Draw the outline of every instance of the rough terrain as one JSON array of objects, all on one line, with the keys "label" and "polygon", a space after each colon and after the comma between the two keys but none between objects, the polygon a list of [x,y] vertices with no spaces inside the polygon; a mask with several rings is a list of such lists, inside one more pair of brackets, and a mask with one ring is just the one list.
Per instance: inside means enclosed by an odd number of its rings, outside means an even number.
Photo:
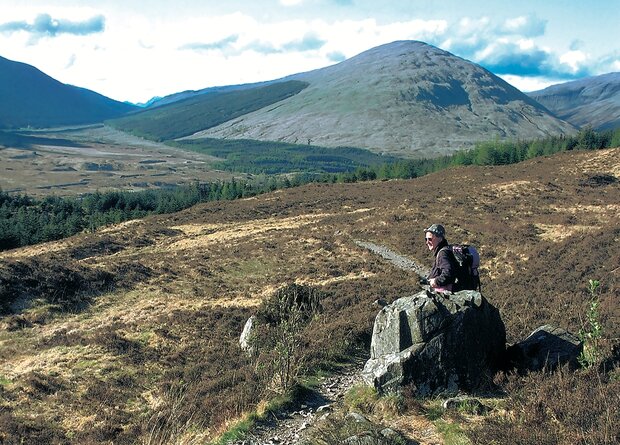
[{"label": "rough terrain", "polygon": [[[5,299],[21,293],[14,313],[0,317],[0,431],[5,442],[23,436],[33,443],[148,443],[194,443],[212,438],[250,410],[270,385],[256,386],[256,367],[238,352],[238,339],[245,321],[274,290],[287,283],[307,284],[326,293],[323,314],[311,324],[304,346],[310,365],[327,356],[345,358],[348,345],[367,344],[380,297],[389,302],[419,290],[417,275],[356,244],[355,240],[372,243],[425,266],[432,261],[424,244],[423,229],[435,221],[445,224],[449,241],[473,243],[481,252],[483,293],[499,310],[506,324],[509,343],[522,339],[541,324],[551,323],[577,333],[588,305],[588,279],[600,279],[600,318],[609,338],[619,338],[620,309],[617,303],[620,256],[620,149],[567,153],[508,166],[458,168],[412,180],[341,184],[315,184],[237,201],[206,203],[178,213],[133,221],[55,242],[0,253],[0,295]],[[407,420],[396,427],[421,442],[430,425]]]}]

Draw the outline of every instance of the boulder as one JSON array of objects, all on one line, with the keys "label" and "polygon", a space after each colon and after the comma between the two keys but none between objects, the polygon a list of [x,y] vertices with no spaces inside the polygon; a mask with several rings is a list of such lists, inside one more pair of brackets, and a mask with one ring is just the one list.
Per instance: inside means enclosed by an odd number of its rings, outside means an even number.
[{"label": "boulder", "polygon": [[256,316],[252,314],[248,319],[245,324],[239,340],[240,348],[249,355],[253,355],[255,351],[255,347],[252,343],[252,337],[254,333],[256,321]]},{"label": "boulder", "polygon": [[446,294],[423,291],[413,296],[401,298],[381,309],[375,320],[371,346],[371,357],[365,365],[362,375],[365,381],[381,392],[398,392],[401,386],[412,383],[417,394],[423,396],[444,393],[455,393],[461,390],[470,391],[479,387],[487,376],[499,368],[505,353],[505,327],[498,310],[493,306],[477,291],[463,291],[452,294]]},{"label": "boulder", "polygon": [[533,331],[526,339],[511,346],[507,350],[507,358],[510,365],[518,371],[522,373],[530,371],[539,371],[544,368],[550,370],[566,364],[574,368],[578,366],[578,358],[583,349],[582,342],[574,335],[561,328],[555,327],[551,325],[544,325]]}]

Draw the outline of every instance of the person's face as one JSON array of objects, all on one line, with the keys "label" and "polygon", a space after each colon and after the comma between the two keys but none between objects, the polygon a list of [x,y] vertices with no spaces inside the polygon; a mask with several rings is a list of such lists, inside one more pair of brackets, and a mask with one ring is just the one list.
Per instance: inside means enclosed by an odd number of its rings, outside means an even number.
[{"label": "person's face", "polygon": [[440,243],[441,239],[442,238],[438,237],[431,232],[426,232],[425,235],[425,240],[426,244],[429,249],[429,250],[433,250]]}]

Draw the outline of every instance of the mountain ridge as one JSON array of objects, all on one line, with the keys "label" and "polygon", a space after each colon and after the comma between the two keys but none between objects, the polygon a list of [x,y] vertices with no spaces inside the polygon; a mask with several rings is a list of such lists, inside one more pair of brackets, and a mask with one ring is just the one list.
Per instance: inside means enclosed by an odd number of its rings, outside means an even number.
[{"label": "mountain ridge", "polygon": [[531,97],[545,106],[559,117],[578,127],[589,125],[598,130],[607,130],[616,128],[620,126],[620,72],[615,72],[550,86],[542,90],[526,93]]},{"label": "mountain ridge", "polygon": [[50,127],[64,125],[75,125],[101,122],[106,119],[117,117],[138,109],[137,106],[113,100],[93,91],[83,88],[62,83],[30,65],[0,57],[0,128],[43,127]]},{"label": "mountain ridge", "polygon": [[573,126],[554,117],[541,105],[485,69],[433,46],[418,41],[398,41],[371,49],[335,65],[282,78],[306,81],[310,84],[304,91],[279,103],[277,107],[268,107],[194,134],[192,138],[208,137],[221,138],[270,140],[335,147],[346,145],[364,148],[378,152],[415,157],[441,155],[472,146],[476,141],[509,138],[531,138],[574,132]]}]

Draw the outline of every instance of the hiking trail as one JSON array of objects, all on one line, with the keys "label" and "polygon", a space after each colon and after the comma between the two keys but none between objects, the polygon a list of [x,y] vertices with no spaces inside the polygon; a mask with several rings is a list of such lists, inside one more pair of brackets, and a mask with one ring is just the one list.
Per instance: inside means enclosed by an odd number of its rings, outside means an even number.
[{"label": "hiking trail", "polygon": [[[294,409],[275,412],[268,418],[256,424],[244,439],[230,442],[227,445],[294,445],[299,443],[310,429],[321,419],[342,408],[344,395],[355,385],[363,383],[361,375],[365,360],[360,358],[338,372],[323,379],[316,391],[311,392],[307,398],[298,402]],[[420,276],[424,276],[428,269],[384,246],[367,241],[353,240],[356,245],[382,257],[395,267],[413,272]],[[434,427],[429,429],[428,422],[422,422],[425,426],[425,430],[420,431],[421,436],[431,440],[418,443],[438,445],[442,443]]]}]

